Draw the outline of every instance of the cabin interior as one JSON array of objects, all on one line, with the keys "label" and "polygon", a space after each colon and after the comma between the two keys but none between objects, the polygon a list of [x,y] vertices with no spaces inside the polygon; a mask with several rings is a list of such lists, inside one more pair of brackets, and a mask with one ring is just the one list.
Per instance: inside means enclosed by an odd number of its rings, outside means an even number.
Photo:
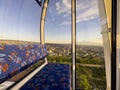
[{"label": "cabin interior", "polygon": [[[77,44],[76,46],[77,32],[77,20],[76,15],[77,9],[76,5],[77,0],[71,0],[71,31],[70,29],[71,35],[71,41],[70,45],[71,49],[70,52],[71,58],[69,58],[69,63],[53,63],[49,62],[49,53],[48,46],[45,41],[46,41],[45,34],[45,27],[47,20],[46,16],[48,15],[47,11],[49,7],[50,9],[49,3],[53,1],[49,0],[32,0],[34,1],[36,6],[38,6],[41,10],[40,15],[39,13],[40,18],[38,18],[40,22],[39,25],[39,35],[40,43],[31,43],[29,42],[24,44],[20,42],[17,44],[8,44],[8,45],[0,43],[0,90],[98,90],[94,88],[88,89],[83,88],[81,83],[81,87],[77,88],[76,82],[78,77],[76,77],[77,71],[75,70],[79,67],[77,67],[77,57],[76,50]],[[103,89],[110,90],[119,90],[120,88],[120,73],[119,75],[120,69],[120,33],[120,29],[119,25],[120,21],[119,15],[120,17],[120,0],[96,0],[97,2],[100,21],[101,33],[103,42],[104,62],[106,87]],[[5,1],[2,1],[4,2],[0,4],[0,6],[4,5]],[[11,4],[15,1],[11,0]],[[20,12],[19,10],[17,14],[21,13]],[[0,30],[0,33],[2,33],[2,30]],[[6,7],[8,6],[3,6]],[[90,32],[93,33],[95,32]]]}]

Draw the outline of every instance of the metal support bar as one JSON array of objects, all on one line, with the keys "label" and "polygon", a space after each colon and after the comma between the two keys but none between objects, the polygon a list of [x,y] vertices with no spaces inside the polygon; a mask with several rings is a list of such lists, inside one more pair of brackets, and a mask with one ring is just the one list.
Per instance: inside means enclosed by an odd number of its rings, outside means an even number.
[{"label": "metal support bar", "polygon": [[116,69],[116,38],[117,24],[117,0],[112,0],[112,30],[111,39],[112,37],[111,42],[112,42],[111,45],[112,45],[111,52],[112,50],[111,55],[111,90],[116,90],[116,72],[117,74]]},{"label": "metal support bar", "polygon": [[40,40],[41,44],[45,44],[45,32],[44,34],[45,29],[44,31],[45,25],[45,21],[47,9],[49,1],[50,0],[44,0],[44,4],[43,4],[41,16],[40,23]]},{"label": "metal support bar", "polygon": [[11,88],[8,90],[18,90],[27,82],[36,74],[45,66],[48,64],[46,63],[45,63],[40,66],[26,77],[23,79],[21,81]]},{"label": "metal support bar", "polygon": [[[47,9],[49,1],[50,0],[44,0],[44,4],[43,4],[41,16],[40,23],[40,40],[41,44],[43,44],[44,46],[45,42],[45,29],[44,31],[45,27],[45,21]],[[44,59],[47,64],[48,62],[46,56],[45,59]]]},{"label": "metal support bar", "polygon": [[110,31],[110,27],[109,29],[108,26],[107,13],[106,14],[107,10],[106,12],[105,0],[98,0],[98,5],[99,13],[101,24],[102,32],[101,32],[103,40],[104,52],[105,64],[106,78],[106,83],[107,87],[106,90],[111,90],[111,53],[110,44],[110,40],[109,36],[111,29]]},{"label": "metal support bar", "polygon": [[117,85],[116,83],[117,86],[117,89],[115,90],[119,90],[120,88],[120,0],[117,0],[117,80],[116,78],[117,82],[116,81]]},{"label": "metal support bar", "polygon": [[72,18],[71,16],[72,20],[71,18],[72,22],[71,20],[72,24],[72,27],[71,25],[72,31],[72,36],[71,34],[72,38],[71,40],[72,46],[72,86],[73,90],[75,90],[75,76],[76,78],[75,73],[76,69],[75,71],[76,59],[76,49],[75,51],[76,47],[76,0],[71,0],[71,10],[72,14],[71,12],[72,16],[71,14]]}]

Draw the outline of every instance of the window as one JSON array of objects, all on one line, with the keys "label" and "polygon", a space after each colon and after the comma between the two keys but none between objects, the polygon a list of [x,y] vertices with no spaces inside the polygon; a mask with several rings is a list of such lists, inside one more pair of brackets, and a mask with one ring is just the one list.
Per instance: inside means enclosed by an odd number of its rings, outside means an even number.
[{"label": "window", "polygon": [[[34,0],[29,1],[27,0],[16,0],[18,1],[10,0],[12,1],[1,0],[0,7],[0,36],[1,44],[2,42],[12,44],[10,43],[22,43],[22,41],[29,42],[35,42],[40,43],[40,34],[39,36],[40,30],[39,32],[40,16],[41,10]],[[19,39],[19,42],[18,41]]]},{"label": "window", "polygon": [[[94,89],[106,89],[106,77],[105,68],[104,51],[102,42],[102,36],[101,32],[102,32],[100,21],[99,13],[98,11],[97,0],[93,0],[89,1],[89,0],[77,0],[77,20],[77,39],[76,56],[76,89],[83,89],[87,90]],[[89,2],[89,5],[88,3]]]},{"label": "window", "polygon": [[[34,0],[12,0],[8,1],[4,0],[1,0],[0,7],[0,82],[5,80],[2,79],[6,79],[6,77],[14,76],[18,71],[23,71],[23,66],[25,70],[25,66],[30,65],[30,63],[34,63],[36,59],[36,61],[40,59],[40,57],[36,58],[35,53],[35,49],[37,53],[39,50],[38,51],[37,45],[41,44],[40,43],[40,17],[41,9]],[[37,49],[34,48],[32,44],[37,44],[36,47]],[[34,55],[34,59],[32,58],[33,53]],[[32,49],[28,47],[33,47]],[[34,68],[36,68],[37,64]],[[16,81],[18,78],[14,80]],[[38,55],[39,53],[36,54]],[[13,66],[14,64],[14,68]],[[33,69],[33,67],[31,68]],[[28,44],[30,45],[27,45]]]}]

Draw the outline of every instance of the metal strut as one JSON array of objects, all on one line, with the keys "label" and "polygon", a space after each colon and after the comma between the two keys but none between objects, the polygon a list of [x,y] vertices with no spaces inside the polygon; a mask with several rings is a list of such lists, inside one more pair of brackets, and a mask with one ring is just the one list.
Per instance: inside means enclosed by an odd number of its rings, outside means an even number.
[{"label": "metal strut", "polygon": [[[49,1],[50,0],[44,0],[44,4],[43,4],[41,16],[40,23],[40,41],[43,46],[45,43],[45,29],[44,31],[45,27],[45,22],[47,9]],[[47,64],[48,62],[46,56],[44,59]]]},{"label": "metal strut", "polygon": [[72,87],[73,89],[71,90],[75,90],[75,73],[76,69],[75,71],[76,67],[75,69],[76,63],[76,49],[75,51],[76,47],[76,0],[71,0],[71,8],[72,6],[71,11],[72,16],[71,14],[72,17],[71,18],[72,22],[71,20],[72,24],[72,27],[71,25],[72,31],[71,35],[72,34],[71,36],[73,37],[71,37],[72,49]]}]

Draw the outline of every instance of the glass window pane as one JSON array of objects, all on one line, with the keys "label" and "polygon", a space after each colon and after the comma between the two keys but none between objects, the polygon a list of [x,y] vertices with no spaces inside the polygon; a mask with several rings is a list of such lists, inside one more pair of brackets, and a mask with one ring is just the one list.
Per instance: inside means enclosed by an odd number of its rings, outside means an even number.
[{"label": "glass window pane", "polygon": [[69,0],[64,1],[60,0],[58,1],[50,1],[49,4],[47,13],[45,29],[45,40],[47,44],[48,52],[49,53],[48,60],[50,62],[59,63],[63,63],[70,64],[71,62],[71,44],[70,46],[71,40],[71,1]]},{"label": "glass window pane", "polygon": [[77,0],[77,40],[76,55],[77,59],[76,60],[76,88],[79,89],[91,90],[92,89],[102,89],[102,90],[106,89],[106,80],[105,65],[104,54],[103,43],[102,36],[101,31],[102,33],[101,27],[100,20],[97,3],[97,0]]},{"label": "glass window pane", "polygon": [[[15,73],[21,72],[27,68],[32,62],[32,64],[36,62],[40,59],[40,53],[41,49],[39,45],[40,41],[40,19],[41,9],[38,5],[34,0],[0,0],[0,83],[7,79],[17,74]],[[11,80],[16,81],[17,81],[24,77],[27,74],[25,73],[21,75],[19,75],[20,77],[17,76],[17,78]],[[31,70],[35,69],[38,64],[34,66],[31,68],[30,66],[29,70]],[[39,64],[40,66],[40,62],[38,62]],[[28,43],[30,44],[25,44]],[[45,51],[44,54],[45,56]],[[28,75],[28,72],[27,73]]]},{"label": "glass window pane", "polygon": [[10,43],[14,43],[14,41],[9,42],[8,40],[15,40],[35,42],[40,42],[40,34],[39,36],[40,30],[39,32],[40,25],[39,27],[40,23],[40,14],[41,10],[40,8],[34,0],[11,0],[7,1],[5,0],[1,0],[0,7],[0,40],[3,40],[3,42],[7,40],[9,44]]}]

